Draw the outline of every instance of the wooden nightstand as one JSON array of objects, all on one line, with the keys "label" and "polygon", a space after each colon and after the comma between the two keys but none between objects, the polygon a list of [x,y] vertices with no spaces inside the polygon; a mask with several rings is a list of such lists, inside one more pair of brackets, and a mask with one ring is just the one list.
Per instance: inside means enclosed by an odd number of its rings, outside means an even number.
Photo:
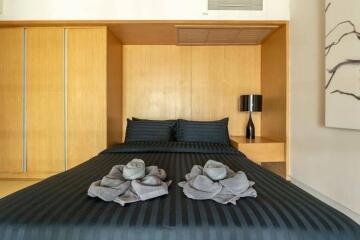
[{"label": "wooden nightstand", "polygon": [[236,148],[243,153],[252,161],[272,171],[281,176],[285,177],[286,173],[285,154],[285,142],[280,142],[274,141],[270,139],[262,137],[257,137],[252,140],[247,139],[242,136],[233,136],[229,139],[231,140],[231,145]]}]

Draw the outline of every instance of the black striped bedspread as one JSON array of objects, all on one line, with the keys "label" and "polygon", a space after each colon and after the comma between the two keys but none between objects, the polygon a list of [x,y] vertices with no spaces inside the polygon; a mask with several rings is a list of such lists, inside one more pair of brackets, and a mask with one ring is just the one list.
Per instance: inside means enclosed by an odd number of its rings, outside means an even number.
[{"label": "black striped bedspread", "polygon": [[[108,240],[112,239],[131,240],[182,240],[186,239],[199,240],[226,240],[230,239],[259,240],[360,240],[360,227],[346,216],[272,173],[251,162],[242,154],[230,147],[222,145],[197,143],[133,143],[113,147],[81,165],[70,170],[47,179],[39,183],[8,196],[0,200],[0,239],[35,240],[51,239],[68,240]],[[124,164],[134,158],[141,158],[149,165],[156,165],[166,170],[169,179],[174,181],[169,190],[169,195],[143,202],[133,203],[123,207],[115,203],[108,203],[86,196],[90,183],[106,175],[113,165]],[[222,205],[212,201],[197,201],[186,198],[176,183],[183,180],[184,176],[194,164],[202,165],[209,159],[220,161],[237,171],[242,170],[247,174],[248,178],[256,182],[255,188],[258,193],[257,199],[249,198],[240,200],[237,205]]]}]

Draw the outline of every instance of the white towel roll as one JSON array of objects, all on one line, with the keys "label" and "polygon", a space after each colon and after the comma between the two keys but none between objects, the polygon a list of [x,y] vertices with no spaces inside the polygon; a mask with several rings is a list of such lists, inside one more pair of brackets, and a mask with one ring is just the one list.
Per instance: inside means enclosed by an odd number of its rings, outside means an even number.
[{"label": "white towel roll", "polygon": [[223,164],[219,162],[217,162],[213,160],[208,160],[205,165],[203,169],[204,174],[214,181],[218,181],[224,179],[227,175],[227,167]]},{"label": "white towel roll", "polygon": [[133,159],[133,160],[126,164],[123,169],[123,177],[128,180],[133,180],[143,178],[145,175],[145,164],[143,160],[139,159]]}]

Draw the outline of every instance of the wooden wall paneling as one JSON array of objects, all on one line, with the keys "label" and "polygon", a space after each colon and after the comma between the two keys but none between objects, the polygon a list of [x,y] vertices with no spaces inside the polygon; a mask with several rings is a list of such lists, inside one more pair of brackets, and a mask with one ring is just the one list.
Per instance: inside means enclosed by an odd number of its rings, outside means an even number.
[{"label": "wooden wall paneling", "polygon": [[262,46],[262,67],[261,71],[262,75],[262,83],[263,105],[262,119],[261,126],[263,136],[276,140],[285,142],[286,175],[288,176],[290,167],[289,156],[289,118],[290,114],[289,101],[289,52],[288,48],[289,41],[288,24],[285,24],[265,41]]},{"label": "wooden wall paneling", "polygon": [[287,66],[288,62],[287,55],[287,34],[286,27],[284,26],[275,32],[263,43],[262,47],[261,56],[262,56],[261,71],[263,103],[262,122],[261,121],[262,135],[265,137],[284,142],[286,140],[287,132],[287,85],[288,73]]},{"label": "wooden wall paneling", "polygon": [[0,117],[0,172],[22,172],[23,168],[23,95],[23,28],[2,28],[0,31],[0,105],[1,112]]},{"label": "wooden wall paneling", "polygon": [[26,57],[26,71],[27,81],[26,88],[27,106],[26,111],[27,141],[27,172],[59,172],[65,170],[64,139],[64,28],[27,28]]},{"label": "wooden wall paneling", "polygon": [[67,153],[68,167],[71,168],[83,162],[96,155],[107,147],[107,126],[106,83],[106,36],[107,32],[104,26],[99,28],[75,28],[67,29],[67,97]]},{"label": "wooden wall paneling", "polygon": [[118,39],[110,32],[108,30],[107,39],[107,139],[108,145],[121,142],[122,138],[122,118],[123,114],[122,109],[122,100],[123,96],[122,89],[122,46]]},{"label": "wooden wall paneling", "polygon": [[[238,136],[245,135],[245,128],[248,118],[248,113],[239,112],[239,98],[241,94],[260,93],[261,86],[260,81],[261,52],[260,46],[210,46],[200,47],[192,47],[192,119],[197,120],[210,120],[219,119],[226,117],[230,117],[229,128],[230,135]],[[261,135],[261,130],[260,125],[261,117],[261,113],[254,113],[253,118],[256,129],[256,135]]]},{"label": "wooden wall paneling", "polygon": [[[124,113],[124,122],[133,116],[154,119],[167,119],[182,118],[200,120],[212,120],[230,116],[230,134],[235,135],[243,135],[248,118],[248,114],[239,112],[239,95],[249,93],[260,93],[260,85],[261,50],[260,46],[220,46],[212,47],[196,46],[192,47],[176,46],[142,46],[124,45],[123,49]],[[261,134],[260,122],[261,113],[254,113],[254,120],[257,130],[257,135]]]},{"label": "wooden wall paneling", "polygon": [[189,119],[191,116],[191,47],[163,46],[147,46],[123,45],[123,60],[124,101],[124,127],[126,127],[126,118],[136,117],[154,119],[168,119],[185,118]]}]

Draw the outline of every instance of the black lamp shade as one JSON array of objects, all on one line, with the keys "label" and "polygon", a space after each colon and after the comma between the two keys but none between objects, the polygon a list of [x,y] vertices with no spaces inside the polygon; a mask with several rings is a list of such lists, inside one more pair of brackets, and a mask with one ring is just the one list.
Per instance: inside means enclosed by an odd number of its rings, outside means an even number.
[{"label": "black lamp shade", "polygon": [[241,105],[240,103],[241,108],[240,110],[244,112],[261,112],[262,110],[262,95],[256,95],[250,94],[252,95],[242,95],[241,98]]}]

